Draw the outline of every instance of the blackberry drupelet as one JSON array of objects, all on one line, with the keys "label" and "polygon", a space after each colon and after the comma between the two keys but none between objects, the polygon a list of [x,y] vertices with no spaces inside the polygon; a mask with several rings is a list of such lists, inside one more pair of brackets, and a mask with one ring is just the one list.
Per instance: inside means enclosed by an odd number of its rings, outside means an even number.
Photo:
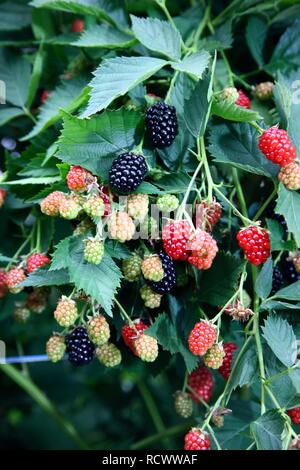
[{"label": "blackberry drupelet", "polygon": [[161,101],[157,103],[149,108],[146,114],[146,124],[148,133],[151,140],[154,146],[158,148],[164,148],[170,146],[173,142],[175,138],[178,133],[178,125],[176,111],[175,107],[167,104]]},{"label": "blackberry drupelet", "polygon": [[297,272],[294,265],[292,261],[290,261],[284,260],[282,263],[282,272],[285,280],[289,283],[293,283],[300,280],[300,274],[298,273]]},{"label": "blackberry drupelet", "polygon": [[275,266],[273,272],[272,286],[271,295],[273,295],[283,287],[284,282],[284,278],[282,273],[279,267]]},{"label": "blackberry drupelet", "polygon": [[156,282],[152,281],[147,281],[153,291],[160,294],[164,294],[170,292],[172,288],[176,285],[176,277],[174,264],[171,258],[167,254],[160,250],[159,256],[162,263],[163,268],[164,272],[164,277],[160,281]]},{"label": "blackberry drupelet", "polygon": [[128,194],[134,192],[144,179],[146,175],[147,171],[147,167],[145,159],[142,155],[137,155],[131,152],[127,152],[129,153],[124,153],[115,159],[110,170],[109,175],[109,181],[110,185],[115,192],[119,194]]},{"label": "blackberry drupelet", "polygon": [[78,366],[86,365],[91,362],[94,357],[95,346],[93,344],[90,340],[87,333],[86,329],[81,326],[77,326],[66,338],[66,351],[68,354],[68,359],[73,365]]}]

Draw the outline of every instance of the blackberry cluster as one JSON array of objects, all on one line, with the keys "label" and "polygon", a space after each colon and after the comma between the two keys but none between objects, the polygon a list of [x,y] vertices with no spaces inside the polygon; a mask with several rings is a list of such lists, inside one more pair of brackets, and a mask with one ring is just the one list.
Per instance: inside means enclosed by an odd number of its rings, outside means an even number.
[{"label": "blackberry cluster", "polygon": [[80,326],[76,328],[67,336],[65,341],[67,346],[66,351],[68,354],[68,359],[73,365],[78,366],[86,365],[93,360],[94,356],[95,347],[89,338],[87,332],[85,328]]},{"label": "blackberry cluster", "polygon": [[284,282],[284,278],[282,273],[279,267],[276,266],[273,271],[272,287],[271,294],[272,295],[273,295],[283,287]]},{"label": "blackberry cluster", "polygon": [[293,283],[300,280],[300,274],[298,273],[297,272],[293,263],[294,262],[292,262],[285,260],[282,263],[282,269],[283,275],[287,282],[289,283]]},{"label": "blackberry cluster", "polygon": [[109,183],[112,188],[116,193],[123,194],[128,194],[134,192],[144,179],[146,175],[147,171],[147,167],[145,159],[142,155],[137,155],[131,152],[127,152],[129,153],[124,153],[115,159],[110,170],[109,175]]},{"label": "blackberry cluster", "polygon": [[170,292],[172,288],[176,285],[176,276],[174,264],[171,258],[167,254],[160,250],[159,256],[160,260],[161,260],[164,272],[164,277],[160,281],[156,282],[152,281],[148,281],[148,283],[154,292],[160,294],[164,294]]},{"label": "blackberry cluster", "polygon": [[167,104],[161,101],[150,107],[147,112],[146,117],[146,124],[148,133],[151,141],[156,148],[164,148],[170,146],[173,142],[175,138],[178,133],[178,125],[176,111],[174,106],[167,105]]}]

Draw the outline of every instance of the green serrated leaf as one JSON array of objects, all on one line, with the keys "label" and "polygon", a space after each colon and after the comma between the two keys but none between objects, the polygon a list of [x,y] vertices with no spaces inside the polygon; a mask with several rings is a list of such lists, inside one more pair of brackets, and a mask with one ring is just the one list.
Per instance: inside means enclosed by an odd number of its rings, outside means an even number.
[{"label": "green serrated leaf", "polygon": [[257,63],[259,67],[262,67],[264,63],[263,51],[265,42],[267,36],[268,28],[268,24],[267,20],[261,17],[255,16],[251,16],[248,21],[246,29],[246,38],[248,46],[252,55],[254,59]]},{"label": "green serrated leaf", "polygon": [[87,117],[106,108],[109,104],[117,98],[122,96],[130,90],[154,74],[168,63],[164,60],[150,57],[118,57],[110,59],[105,59],[94,73],[94,77],[89,85],[91,89],[89,102],[86,109],[82,114],[83,118]]},{"label": "green serrated leaf", "polygon": [[69,262],[69,251],[70,243],[73,237],[71,236],[60,241],[56,247],[54,252],[51,257],[52,261],[49,269],[50,271],[54,271],[68,268]]},{"label": "green serrated leaf", "polygon": [[149,49],[165,56],[171,59],[176,60],[180,59],[181,53],[181,37],[179,31],[167,21],[162,21],[156,18],[139,18],[132,15],[130,16],[132,23],[132,29],[135,36],[141,43]]},{"label": "green serrated leaf", "polygon": [[216,162],[232,165],[236,167],[255,174],[263,175],[274,178],[278,172],[278,166],[267,160],[258,148],[258,135],[256,130],[247,123],[224,123],[213,126],[209,137],[210,142],[209,150]]},{"label": "green serrated leaf", "polygon": [[0,29],[0,31],[16,31],[22,29],[27,26],[31,24],[31,10],[28,6],[8,1],[10,2],[1,3]]},{"label": "green serrated leaf", "polygon": [[19,108],[24,108],[28,97],[28,86],[30,81],[31,71],[30,63],[20,55],[2,48],[0,50],[0,79],[5,83],[6,91],[6,101]]},{"label": "green serrated leaf", "polygon": [[46,129],[54,124],[62,118],[62,108],[66,112],[72,112],[85,102],[87,99],[88,89],[84,87],[86,81],[82,78],[78,78],[58,86],[53,92],[51,92],[45,104],[41,106],[41,107],[37,122],[31,131],[21,139],[23,141],[31,139]]},{"label": "green serrated leaf", "polygon": [[30,4],[36,8],[45,8],[64,11],[84,15],[91,15],[95,16],[100,19],[105,20],[111,23],[115,21],[112,19],[116,16],[117,10],[113,1],[107,0],[33,0]]},{"label": "green serrated leaf", "polygon": [[63,269],[55,271],[50,271],[43,268],[39,268],[32,273],[28,275],[26,279],[22,284],[25,287],[30,287],[53,286],[51,285],[58,286],[68,284],[70,281],[69,275],[67,270]]},{"label": "green serrated leaf", "polygon": [[79,119],[65,114],[62,132],[58,142],[59,149],[57,155],[60,160],[70,164],[83,166],[90,171],[104,179],[106,179],[113,160],[118,154],[127,149],[131,149],[136,143],[136,129],[141,119],[141,115],[139,112],[126,110],[122,108],[116,111],[106,111],[100,115],[88,120]]},{"label": "green serrated leaf", "polygon": [[268,297],[272,289],[273,269],[273,262],[271,256],[263,266],[258,276],[256,281],[255,288],[256,292],[260,298],[265,299]]},{"label": "green serrated leaf", "polygon": [[212,114],[213,114],[227,120],[239,122],[248,122],[255,121],[261,119],[261,116],[255,111],[246,109],[246,108],[236,105],[227,100],[220,101],[218,100],[213,100],[212,107]]},{"label": "green serrated leaf", "polygon": [[290,367],[294,364],[297,357],[297,341],[294,333],[292,328],[287,321],[278,316],[272,315],[265,320],[265,326],[261,328],[263,331],[263,335],[269,346],[276,356],[286,367]]},{"label": "green serrated leaf", "polygon": [[204,272],[201,281],[201,301],[207,302],[212,305],[221,306],[225,304],[233,295],[236,289],[239,277],[243,268],[243,262],[240,260],[228,254],[219,253],[217,256],[212,266],[208,271]]},{"label": "green serrated leaf", "polygon": [[[13,107],[9,107],[1,106],[0,109],[0,126],[2,126],[17,117],[21,116],[25,114],[23,110],[19,108]],[[1,102],[1,98],[0,96],[0,100]]]},{"label": "green serrated leaf", "polygon": [[157,339],[158,342],[164,350],[168,351],[172,354],[178,353],[178,341],[176,327],[172,323],[169,318],[167,314],[160,314],[155,320],[153,324],[147,329],[147,334]]},{"label": "green serrated leaf", "polygon": [[291,300],[299,301],[300,299],[300,281],[297,281],[282,289],[277,292],[273,295],[273,298],[275,298]]},{"label": "green serrated leaf", "polygon": [[210,57],[210,55],[207,51],[203,50],[191,55],[185,58],[180,62],[174,62],[171,64],[174,69],[178,71],[190,74],[198,79],[202,78],[204,72],[208,66]]},{"label": "green serrated leaf", "polygon": [[83,255],[84,247],[81,238],[76,238],[70,242],[68,267],[70,276],[70,281],[73,282],[78,290],[82,290],[88,295],[89,295],[100,304],[108,315],[112,316],[112,307],[114,298],[120,285],[122,275],[118,267],[110,257],[106,253],[99,265],[94,265],[86,262]]},{"label": "green serrated leaf", "polygon": [[298,246],[300,246],[300,196],[297,192],[288,190],[280,183],[279,187],[277,203],[275,210],[276,213],[284,216],[289,230],[294,236]]},{"label": "green serrated leaf", "polygon": [[296,19],[292,25],[285,30],[278,43],[269,62],[266,67],[271,73],[275,73],[279,70],[287,75],[300,67],[300,41],[299,32],[300,20]]},{"label": "green serrated leaf", "polygon": [[261,416],[255,421],[251,425],[251,430],[253,434],[258,450],[282,450],[282,444],[281,437],[284,427],[284,420],[277,410],[270,410]]},{"label": "green serrated leaf", "polygon": [[85,30],[76,41],[72,40],[70,44],[77,47],[94,48],[105,48],[107,49],[124,48],[130,47],[134,45],[136,41],[133,37],[123,32],[116,29],[109,25],[104,24],[100,25],[94,25]]}]

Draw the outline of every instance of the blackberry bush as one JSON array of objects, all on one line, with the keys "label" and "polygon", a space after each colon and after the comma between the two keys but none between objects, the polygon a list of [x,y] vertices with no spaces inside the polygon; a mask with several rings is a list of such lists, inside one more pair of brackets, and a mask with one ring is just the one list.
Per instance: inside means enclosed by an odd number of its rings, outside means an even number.
[{"label": "blackberry bush", "polygon": [[114,449],[227,450],[285,450],[299,447],[299,401],[300,161],[298,88],[300,73],[300,14],[298,2],[196,0],[166,1],[2,0],[0,23],[0,367],[1,380],[0,435],[2,447],[22,449]]}]

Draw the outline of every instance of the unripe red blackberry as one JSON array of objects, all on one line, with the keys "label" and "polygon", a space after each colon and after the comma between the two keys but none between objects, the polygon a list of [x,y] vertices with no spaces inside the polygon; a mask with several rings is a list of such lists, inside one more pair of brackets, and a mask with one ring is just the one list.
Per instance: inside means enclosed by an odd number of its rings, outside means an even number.
[{"label": "unripe red blackberry", "polygon": [[32,292],[29,293],[27,298],[26,305],[32,312],[40,314],[41,313],[46,309],[47,305],[47,297],[48,289],[46,288],[41,287],[39,288],[34,288]]},{"label": "unripe red blackberry", "polygon": [[159,196],[156,202],[156,204],[159,210],[163,212],[171,212],[176,210],[179,206],[179,202],[178,198],[174,195],[170,194],[164,194],[166,195]]},{"label": "unripe red blackberry", "polygon": [[96,356],[101,364],[102,364],[106,367],[114,367],[120,364],[122,359],[121,353],[120,351],[114,344],[110,343],[106,343],[96,349]]},{"label": "unripe red blackberry", "polygon": [[207,352],[204,357],[204,364],[208,367],[214,369],[219,369],[222,365],[225,356],[225,352],[223,346],[220,344],[214,344]]},{"label": "unripe red blackberry", "polygon": [[89,320],[87,326],[87,332],[91,340],[95,345],[100,346],[108,342],[108,341],[110,337],[110,328],[108,323],[103,315],[96,315]]},{"label": "unripe red blackberry", "polygon": [[30,316],[30,312],[28,308],[22,303],[17,303],[13,311],[13,316],[14,318],[17,323],[23,324],[27,322]]},{"label": "unripe red blackberry", "polygon": [[272,82],[268,81],[266,82],[262,82],[256,85],[255,90],[255,94],[260,100],[264,101],[268,100],[272,97],[273,93],[273,88],[274,84]]},{"label": "unripe red blackberry", "polygon": [[140,290],[140,294],[142,299],[143,299],[145,306],[152,309],[157,308],[160,306],[162,295],[159,294],[153,291],[149,286],[145,285]]},{"label": "unripe red blackberry", "polygon": [[243,251],[247,259],[251,264],[258,265],[262,264],[266,262],[270,255],[270,239],[268,233],[263,229],[259,227],[255,226],[251,226],[243,229],[238,232],[237,236],[237,240],[240,247]]},{"label": "unripe red blackberry", "polygon": [[59,214],[64,218],[70,220],[75,219],[78,215],[81,210],[81,206],[74,199],[70,197],[65,197],[61,202],[59,206]]},{"label": "unripe red blackberry", "polygon": [[135,356],[137,356],[137,354],[134,341],[139,335],[140,334],[144,332],[148,327],[142,320],[138,319],[133,322],[134,326],[131,324],[127,324],[122,327],[121,333],[125,344],[131,349]]},{"label": "unripe red blackberry", "polygon": [[103,241],[99,240],[95,238],[90,238],[85,240],[84,241],[84,259],[89,263],[97,265],[101,263],[104,253],[104,246]]},{"label": "unripe red blackberry", "polygon": [[68,327],[74,324],[78,316],[78,312],[77,308],[76,303],[75,301],[65,296],[62,296],[57,305],[56,309],[54,313],[54,316],[56,320],[60,325],[64,327]]},{"label": "unripe red blackberry", "polygon": [[65,194],[59,191],[55,191],[51,193],[40,203],[41,212],[49,216],[57,216],[60,214],[59,207],[60,209],[60,204],[65,200],[66,196]]},{"label": "unripe red blackberry", "polygon": [[47,255],[44,254],[34,253],[27,258],[26,269],[27,273],[31,273],[37,269],[44,266],[52,261],[51,260]]},{"label": "unripe red blackberry", "polygon": [[164,271],[162,263],[159,256],[155,254],[155,255],[146,256],[143,261],[141,267],[143,275],[145,279],[158,282],[159,281],[164,277]]},{"label": "unripe red blackberry", "polygon": [[192,415],[193,411],[193,403],[191,398],[189,394],[182,391],[176,391],[174,395],[174,402],[176,413],[180,416],[186,419],[190,417]]},{"label": "unripe red blackberry", "polygon": [[93,218],[98,218],[104,216],[105,210],[105,204],[102,198],[98,195],[91,195],[84,201],[83,205],[83,209],[87,214],[88,215]]},{"label": "unripe red blackberry", "polygon": [[158,355],[158,344],[156,339],[144,333],[142,333],[135,339],[134,340],[134,345],[137,355],[142,361],[147,362],[151,362],[155,361]]},{"label": "unripe red blackberry", "polygon": [[217,336],[217,330],[215,326],[203,320],[197,323],[196,323],[189,336],[188,341],[190,351],[195,355],[199,356],[203,356],[208,350],[208,349],[212,347],[216,340]]},{"label": "unripe red blackberry", "polygon": [[189,254],[187,246],[189,240],[191,235],[191,226],[187,220],[178,220],[176,221],[170,220],[164,227],[162,234],[163,243],[164,249],[171,258],[175,260],[186,260]]},{"label": "unripe red blackberry", "polygon": [[208,402],[212,396],[213,382],[212,374],[208,368],[204,366],[200,366],[193,371],[188,377],[188,383],[189,387],[194,391],[191,391],[191,397],[196,403],[200,403],[200,398],[206,402]]},{"label": "unripe red blackberry", "polygon": [[147,171],[147,167],[145,159],[142,155],[137,155],[131,152],[127,152],[129,153],[124,153],[115,159],[109,172],[109,183],[113,190],[118,194],[129,194],[135,191],[144,179],[146,175]]},{"label": "unripe red blackberry", "polygon": [[238,348],[235,344],[231,342],[226,342],[228,343],[224,343],[223,347],[225,352],[225,356],[223,362],[221,366],[218,370],[225,380],[228,380],[229,377],[231,372],[231,367],[233,355],[233,352]]},{"label": "unripe red blackberry", "polygon": [[108,228],[109,234],[112,239],[117,240],[122,243],[123,243],[132,239],[134,235],[135,231],[135,226],[130,216],[125,212],[120,211],[116,211],[110,215],[108,222]]},{"label": "unripe red blackberry", "polygon": [[47,90],[43,90],[42,94],[41,95],[40,100],[41,104],[44,104],[46,102],[50,95],[50,92]]},{"label": "unripe red blackberry", "polygon": [[7,191],[2,188],[0,188],[0,208],[2,208],[5,202],[5,200],[7,196]]},{"label": "unripe red blackberry", "polygon": [[192,252],[188,258],[188,262],[197,268],[201,270],[205,270],[210,268],[215,257],[218,251],[218,247],[216,242],[210,234],[202,230],[197,229],[195,233],[190,240],[187,245],[188,249]]},{"label": "unripe red blackberry", "polygon": [[287,411],[287,413],[291,419],[293,423],[300,426],[300,407],[296,407],[296,408],[291,409]]},{"label": "unripe red blackberry", "polygon": [[274,126],[266,130],[265,130],[259,138],[259,143],[258,147],[266,157],[269,160],[283,167],[293,162],[296,158],[296,148],[292,144],[290,138],[288,134],[284,129],[280,129],[276,126]]},{"label": "unripe red blackberry", "polygon": [[193,428],[185,435],[185,439],[184,450],[200,451],[201,450],[210,450],[211,444],[209,435],[201,430],[200,428]]},{"label": "unripe red blackberry", "polygon": [[122,264],[122,268],[125,279],[131,282],[136,281],[139,277],[141,273],[141,269],[142,259],[136,254],[135,254],[129,258],[123,260]]},{"label": "unripe red blackberry", "polygon": [[64,337],[60,335],[55,333],[48,340],[46,344],[46,352],[50,361],[54,363],[55,363],[62,359],[64,355],[66,350],[66,346]]},{"label": "unripe red blackberry", "polygon": [[4,298],[8,291],[7,280],[7,275],[5,271],[6,270],[0,269],[0,299]]},{"label": "unripe red blackberry", "polygon": [[247,95],[241,90],[238,90],[238,97],[236,101],[235,102],[236,105],[241,107],[245,107],[246,109],[250,109],[251,107],[251,102]]},{"label": "unripe red blackberry", "polygon": [[91,173],[85,169],[79,166],[71,166],[71,167],[67,175],[66,179],[69,190],[74,191],[82,192],[87,190],[89,184],[91,184],[95,179]]},{"label": "unripe red blackberry", "polygon": [[214,227],[221,217],[222,213],[222,206],[215,199],[211,202],[203,201],[200,203],[196,204],[195,219],[195,227],[207,231],[211,232],[214,228]]},{"label": "unripe red blackberry", "polygon": [[127,199],[127,211],[130,217],[134,218],[132,219],[142,220],[145,218],[148,213],[149,197],[147,194],[130,194]]},{"label": "unripe red blackberry", "polygon": [[145,120],[148,134],[151,141],[156,148],[164,148],[170,146],[173,142],[175,138],[178,133],[178,125],[176,111],[175,107],[160,101],[149,108],[146,114]]},{"label": "unripe red blackberry", "polygon": [[19,286],[19,284],[23,282],[26,278],[24,270],[20,268],[13,268],[7,273],[6,278],[6,282],[9,292],[16,294],[22,291],[24,288],[23,286]]},{"label": "unripe red blackberry", "polygon": [[83,20],[79,19],[75,19],[72,23],[71,30],[71,32],[76,33],[82,33],[84,30],[84,25],[85,25]]},{"label": "unripe red blackberry", "polygon": [[295,162],[293,162],[283,167],[282,167],[278,175],[278,179],[282,182],[287,189],[292,190],[299,190],[300,188],[300,167],[299,163]]}]

